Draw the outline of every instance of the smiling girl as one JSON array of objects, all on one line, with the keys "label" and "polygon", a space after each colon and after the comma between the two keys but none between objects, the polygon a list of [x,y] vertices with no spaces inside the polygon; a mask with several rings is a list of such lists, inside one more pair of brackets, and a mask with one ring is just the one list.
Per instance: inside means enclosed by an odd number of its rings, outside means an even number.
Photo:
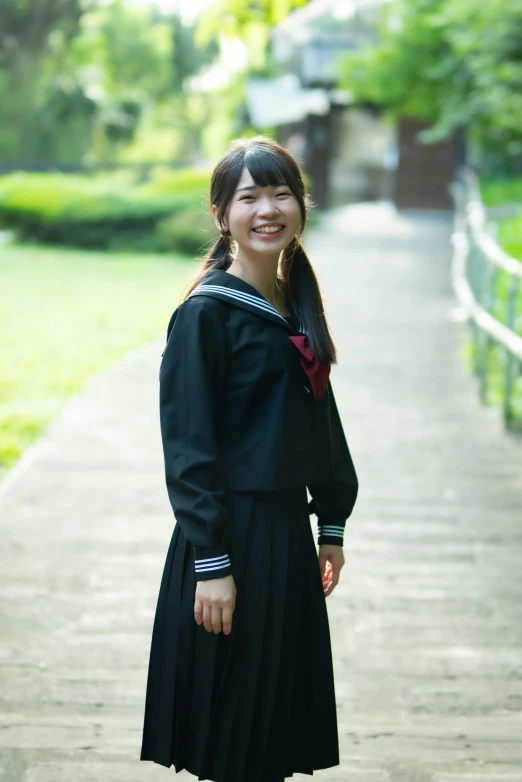
[{"label": "smiling girl", "polygon": [[[301,244],[310,203],[297,162],[287,150],[267,137],[235,140],[215,168],[211,179],[210,206],[219,234],[185,298],[171,316],[160,371],[160,420],[168,495],[176,520],[160,587],[151,643],[141,758],[217,782],[283,782],[286,777],[340,764],[331,642],[325,599],[336,588],[343,563],[343,533],[358,494],[358,481],[328,376],[336,357],[316,276]],[[313,537],[309,514],[318,516],[318,552]]]}]

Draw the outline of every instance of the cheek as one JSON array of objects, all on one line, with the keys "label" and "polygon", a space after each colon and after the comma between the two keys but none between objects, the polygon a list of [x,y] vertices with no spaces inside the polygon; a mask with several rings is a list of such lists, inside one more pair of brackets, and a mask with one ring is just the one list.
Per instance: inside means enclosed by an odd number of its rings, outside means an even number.
[{"label": "cheek", "polygon": [[235,226],[237,230],[241,231],[243,230],[247,230],[251,221],[251,210],[247,206],[244,206],[231,210],[230,221],[231,226]]},{"label": "cheek", "polygon": [[296,227],[301,221],[301,213],[298,205],[288,206],[288,208],[286,211],[286,215],[289,222],[295,223]]}]

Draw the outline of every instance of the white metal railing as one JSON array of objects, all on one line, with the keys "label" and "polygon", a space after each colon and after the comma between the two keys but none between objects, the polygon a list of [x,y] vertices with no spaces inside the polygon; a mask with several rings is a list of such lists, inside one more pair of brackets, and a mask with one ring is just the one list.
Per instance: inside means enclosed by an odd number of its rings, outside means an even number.
[{"label": "white metal railing", "polygon": [[[512,402],[516,379],[522,370],[522,337],[516,333],[517,305],[522,277],[522,263],[508,255],[496,242],[496,226],[488,222],[485,208],[481,200],[476,176],[469,168],[461,168],[451,186],[455,207],[455,213],[452,240],[453,247],[452,282],[457,298],[466,312],[473,331],[473,349],[474,369],[480,380],[480,397],[485,402],[487,398],[491,348],[495,344],[503,347],[503,382],[502,405],[505,425],[510,426],[514,419]],[[499,318],[499,311],[505,302],[498,294],[498,283],[501,270],[507,274],[507,292],[503,322]]]}]

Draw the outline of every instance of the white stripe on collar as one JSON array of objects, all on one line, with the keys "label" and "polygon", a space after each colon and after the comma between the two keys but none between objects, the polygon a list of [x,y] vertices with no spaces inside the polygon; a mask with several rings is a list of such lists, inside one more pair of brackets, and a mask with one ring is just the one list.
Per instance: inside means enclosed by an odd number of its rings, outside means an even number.
[{"label": "white stripe on collar", "polygon": [[198,285],[187,298],[189,298],[196,293],[215,292],[222,294],[259,308],[275,315],[287,322],[285,318],[271,305],[267,302],[259,297],[222,286],[212,285]]},{"label": "white stripe on collar", "polygon": [[[249,304],[276,315],[287,323],[289,322],[271,305],[265,300],[257,296],[223,286],[204,284],[200,284],[195,288],[187,298],[189,298],[193,295],[199,293],[204,293],[210,291],[219,293]],[[300,333],[309,334],[301,322],[298,330]]]}]

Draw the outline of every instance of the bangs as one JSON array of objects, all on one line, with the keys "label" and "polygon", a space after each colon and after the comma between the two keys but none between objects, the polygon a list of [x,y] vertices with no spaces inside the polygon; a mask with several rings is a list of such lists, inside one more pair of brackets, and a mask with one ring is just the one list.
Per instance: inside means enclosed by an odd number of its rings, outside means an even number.
[{"label": "bangs", "polygon": [[270,186],[275,187],[283,185],[290,186],[295,179],[295,173],[291,169],[284,159],[258,147],[254,147],[246,151],[243,163],[250,173],[257,186],[262,187]]}]

